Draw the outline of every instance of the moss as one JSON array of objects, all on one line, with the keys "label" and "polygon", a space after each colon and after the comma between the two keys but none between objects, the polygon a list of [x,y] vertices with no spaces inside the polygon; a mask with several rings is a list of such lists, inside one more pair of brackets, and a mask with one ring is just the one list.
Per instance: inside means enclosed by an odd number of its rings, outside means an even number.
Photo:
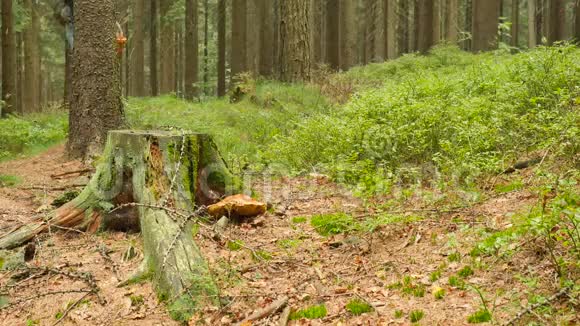
[{"label": "moss", "polygon": [[51,203],[52,206],[57,207],[57,208],[62,206],[72,200],[76,198],[80,193],[78,190],[71,190],[67,191],[57,198]]},{"label": "moss", "polygon": [[348,311],[352,314],[356,316],[357,316],[373,311],[373,307],[369,304],[359,299],[352,299],[346,306],[346,310]]}]

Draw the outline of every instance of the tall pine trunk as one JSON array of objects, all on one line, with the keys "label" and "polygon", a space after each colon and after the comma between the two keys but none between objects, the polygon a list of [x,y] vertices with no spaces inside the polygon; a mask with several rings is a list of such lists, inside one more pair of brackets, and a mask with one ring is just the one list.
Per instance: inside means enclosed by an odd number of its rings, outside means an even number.
[{"label": "tall pine trunk", "polygon": [[310,44],[309,20],[310,0],[286,0],[281,2],[281,9],[280,13],[281,17],[280,26],[280,45],[281,49],[280,56],[280,77],[282,81],[290,82],[303,81],[309,80],[311,67],[310,56],[311,51]]},{"label": "tall pine trunk", "polygon": [[434,15],[436,14],[434,10],[434,0],[423,0],[418,3],[418,8],[416,8],[418,17],[417,35],[418,41],[418,50],[423,53],[429,52],[428,51],[434,43],[433,35],[434,36],[433,30],[434,24]]},{"label": "tall pine trunk", "polygon": [[271,0],[259,0],[257,4],[260,6],[258,8],[260,20],[260,24],[259,39],[260,37],[259,55],[260,61],[258,70],[260,75],[265,76],[271,76],[273,73],[274,58],[273,60],[274,34],[274,17],[273,8]]},{"label": "tall pine trunk", "polygon": [[565,24],[566,20],[565,5],[565,0],[550,0],[548,3],[549,8],[548,23],[548,41],[550,45],[554,43],[565,39]]},{"label": "tall pine trunk", "polygon": [[226,0],[218,0],[218,50],[217,73],[218,77],[217,86],[217,95],[221,97],[225,96],[226,92],[226,29],[227,7]]},{"label": "tall pine trunk", "polygon": [[246,23],[247,19],[247,5],[246,0],[232,0],[232,8],[231,12],[232,16],[232,21],[231,32],[232,42],[231,59],[230,59],[232,79],[233,80],[241,73],[248,71],[247,62],[247,45],[246,43],[247,35],[246,31],[247,27]]},{"label": "tall pine trunk", "polygon": [[174,39],[174,31],[173,24],[168,16],[169,11],[174,1],[172,0],[162,0],[160,3],[160,42],[160,90],[161,94],[167,94],[173,91],[174,83],[174,48],[175,44]]},{"label": "tall pine trunk", "polygon": [[384,0],[383,5],[383,19],[384,21],[383,30],[385,46],[385,59],[393,59],[397,57],[396,48],[396,28],[397,24],[396,5],[396,0]]},{"label": "tall pine trunk", "polygon": [[133,43],[133,52],[131,56],[131,66],[130,70],[132,75],[131,79],[132,95],[140,97],[145,96],[145,79],[144,75],[145,57],[145,32],[144,28],[145,4],[144,0],[135,0],[133,10],[134,30],[132,39]]},{"label": "tall pine trunk", "polygon": [[14,31],[12,5],[12,0],[2,0],[2,23],[1,27],[2,47],[2,100],[4,104],[1,108],[1,116],[5,117],[9,114],[15,113],[16,107],[16,45]]},{"label": "tall pine trunk", "polygon": [[458,0],[447,0],[446,28],[446,40],[451,43],[455,44],[458,40],[459,20],[459,11]]},{"label": "tall pine trunk", "polygon": [[519,0],[512,0],[511,19],[511,43],[513,47],[518,47],[519,43]]},{"label": "tall pine trunk", "polygon": [[158,96],[159,94],[158,62],[158,46],[157,42],[158,36],[158,0],[150,0],[150,60],[149,64],[150,74],[150,78],[151,96]]},{"label": "tall pine trunk", "polygon": [[345,71],[355,65],[356,32],[355,9],[355,2],[351,0],[338,0],[340,5],[340,22],[339,26],[340,42],[340,69]]},{"label": "tall pine trunk", "polygon": [[198,80],[198,30],[197,26],[198,18],[198,5],[197,0],[186,0],[185,33],[185,97],[190,100],[194,98],[197,95],[196,84]]},{"label": "tall pine trunk", "polygon": [[577,43],[580,43],[580,1],[577,0],[576,2],[575,11],[575,34],[574,32],[575,38]]},{"label": "tall pine trunk", "polygon": [[398,17],[397,24],[397,32],[398,38],[397,42],[398,54],[401,55],[409,52],[409,1],[398,1],[397,16]]},{"label": "tall pine trunk", "polygon": [[473,0],[473,18],[472,27],[473,41],[472,48],[473,52],[488,51],[497,48],[497,41],[500,12],[500,6],[501,0]]},{"label": "tall pine trunk", "polygon": [[337,70],[339,69],[340,64],[339,43],[340,45],[339,29],[340,20],[339,18],[340,8],[338,0],[332,1],[326,1],[326,58],[328,63],[332,69]]},{"label": "tall pine trunk", "polygon": [[74,158],[88,158],[94,155],[99,154],[106,140],[108,130],[117,129],[123,125],[123,110],[121,100],[120,71],[120,58],[116,55],[115,42],[115,35],[117,31],[115,25],[115,8],[113,0],[75,0],[75,38],[73,54],[73,69],[72,100],[69,117],[69,128],[68,151],[70,156]]},{"label": "tall pine trunk", "polygon": [[29,12],[30,18],[30,22],[25,30],[23,34],[24,38],[24,85],[22,97],[22,109],[23,113],[27,113],[39,111],[40,107],[40,63],[39,44],[40,24],[37,5],[31,0],[24,0],[24,7]]},{"label": "tall pine trunk", "polygon": [[527,1],[528,5],[528,47],[531,48],[535,48],[537,44],[537,36],[538,32],[537,31],[536,8],[536,0],[529,0]]}]

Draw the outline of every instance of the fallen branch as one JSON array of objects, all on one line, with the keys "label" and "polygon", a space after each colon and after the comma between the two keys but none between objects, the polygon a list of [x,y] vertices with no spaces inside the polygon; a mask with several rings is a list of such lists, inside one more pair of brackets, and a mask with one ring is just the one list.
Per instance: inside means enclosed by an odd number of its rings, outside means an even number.
[{"label": "fallen branch", "polygon": [[86,293],[82,296],[75,302],[71,305],[63,312],[61,317],[54,323],[53,322],[52,326],[55,326],[65,319],[69,312],[73,309],[80,303],[81,303],[83,299],[93,292],[92,291]]},{"label": "fallen branch", "polygon": [[279,326],[285,326],[289,323],[288,322],[290,316],[291,310],[290,306],[287,306],[280,315]]},{"label": "fallen branch", "polygon": [[42,293],[12,302],[4,306],[0,307],[0,311],[16,305],[32,300],[52,295],[64,294],[75,293],[93,293],[95,292],[91,289],[83,289],[79,290],[72,290],[56,291],[46,292]]},{"label": "fallen branch", "polygon": [[241,322],[237,325],[244,325],[249,323],[266,317],[276,312],[287,304],[288,300],[288,296],[284,296],[265,307],[256,311]]},{"label": "fallen branch", "polygon": [[56,179],[60,178],[73,174],[80,174],[89,172],[93,172],[93,169],[91,168],[85,168],[83,169],[75,170],[51,175],[51,178]]},{"label": "fallen branch", "polygon": [[72,188],[77,188],[84,187],[88,184],[70,184],[72,185],[58,186],[54,187],[42,186],[38,186],[20,187],[17,189],[26,190],[30,190],[57,191],[61,191],[66,190]]},{"label": "fallen branch", "polygon": [[570,287],[565,287],[561,289],[561,290],[550,297],[545,301],[536,303],[528,306],[528,307],[524,309],[517,314],[511,319],[502,325],[506,326],[515,324],[517,321],[527,314],[530,313],[537,308],[542,306],[548,304],[566,294],[570,289]]}]

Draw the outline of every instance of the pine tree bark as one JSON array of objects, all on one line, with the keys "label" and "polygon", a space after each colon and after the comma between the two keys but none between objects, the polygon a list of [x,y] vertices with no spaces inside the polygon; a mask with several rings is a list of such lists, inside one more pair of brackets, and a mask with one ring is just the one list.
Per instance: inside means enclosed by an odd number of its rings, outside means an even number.
[{"label": "pine tree bark", "polygon": [[1,116],[5,117],[9,114],[17,113],[16,112],[16,45],[14,31],[13,11],[12,6],[12,0],[2,0],[2,22],[1,26],[2,48],[2,100],[4,104],[1,108]]},{"label": "pine tree bark", "polygon": [[234,81],[237,77],[240,74],[248,71],[247,62],[247,32],[246,34],[247,26],[247,5],[246,0],[232,0],[232,22],[231,26],[232,48],[230,55],[231,55],[230,61],[231,67],[232,80]]},{"label": "pine tree bark", "polygon": [[281,2],[280,41],[281,52],[280,53],[280,77],[282,81],[291,82],[307,81],[310,79],[311,65],[311,60],[310,56],[311,52],[309,18],[310,0],[286,0]]},{"label": "pine tree bark", "polygon": [[429,49],[433,46],[434,42],[433,36],[434,14],[435,14],[434,7],[434,0],[423,0],[418,3],[417,13],[418,15],[417,37],[418,39],[418,51],[423,53],[427,53]]},{"label": "pine tree bark", "polygon": [[342,71],[346,71],[355,65],[356,33],[356,25],[355,20],[356,16],[355,11],[355,2],[351,0],[339,0],[340,12],[339,34],[340,36],[340,68]]},{"label": "pine tree bark", "polygon": [[311,6],[310,12],[311,16],[310,20],[311,24],[310,32],[311,30],[311,47],[312,51],[311,56],[314,66],[323,62],[323,44],[322,40],[323,36],[323,10],[324,0],[311,0]]},{"label": "pine tree bark", "polygon": [[158,96],[159,94],[158,61],[158,28],[159,24],[158,15],[158,0],[150,0],[150,53],[149,60],[150,78],[151,96]]},{"label": "pine tree bark", "polygon": [[262,76],[271,76],[273,73],[274,58],[273,60],[274,34],[274,29],[273,8],[271,0],[260,0],[257,2],[259,14],[258,12],[260,26],[259,35],[259,57],[260,59],[258,72]]},{"label": "pine tree bark", "polygon": [[488,51],[497,48],[497,42],[498,28],[500,13],[500,4],[501,0],[473,0],[473,16],[472,29],[473,39],[472,52]]},{"label": "pine tree bark", "polygon": [[218,77],[217,84],[217,94],[220,98],[226,95],[226,29],[227,9],[227,5],[226,0],[218,0],[218,50],[217,73]]},{"label": "pine tree bark", "polygon": [[115,38],[117,30],[115,24],[115,8],[113,0],[75,0],[75,38],[73,54],[72,89],[72,100],[69,117],[69,137],[67,147],[70,157],[87,159],[91,156],[99,154],[106,140],[107,132],[123,125],[123,109],[121,99],[120,72],[120,58],[116,55]]},{"label": "pine tree bark", "polygon": [[577,0],[575,6],[575,38],[577,43],[580,44],[580,1]]},{"label": "pine tree bark", "polygon": [[554,43],[565,39],[565,24],[566,20],[565,5],[565,0],[550,0],[548,3],[549,8],[548,25],[548,41],[550,45]]},{"label": "pine tree bark", "polygon": [[197,28],[198,20],[198,5],[197,0],[186,0],[185,33],[185,97],[190,100],[194,99],[197,94],[196,84],[198,80],[198,26]]},{"label": "pine tree bark", "polygon": [[174,89],[174,53],[175,47],[173,22],[168,19],[168,13],[175,0],[162,0],[160,3],[160,41],[160,88],[160,94],[166,94],[171,93]]},{"label": "pine tree bark", "polygon": [[511,44],[514,48],[519,46],[519,12],[520,14],[519,7],[519,0],[512,0],[511,17],[511,31],[510,29],[511,37]]},{"label": "pine tree bark", "polygon": [[210,90],[209,81],[209,24],[209,0],[204,0],[204,47],[203,51],[204,57],[204,66],[203,68],[204,72],[203,76],[204,86],[204,94],[209,96],[209,88]]},{"label": "pine tree bark", "polygon": [[131,95],[139,97],[145,96],[145,75],[144,71],[145,63],[145,32],[144,28],[145,10],[145,0],[135,0],[133,10],[133,14],[134,28],[132,40],[133,42],[131,60],[131,89],[132,87]]},{"label": "pine tree bark", "polygon": [[535,48],[537,45],[537,37],[538,31],[537,33],[536,6],[536,0],[529,0],[527,1],[528,7],[528,47],[531,48]]},{"label": "pine tree bark", "polygon": [[326,3],[326,58],[329,65],[333,70],[338,70],[340,65],[340,54],[339,50],[340,38],[339,32],[340,19],[339,20],[340,11],[339,0],[327,0]]},{"label": "pine tree bark", "polygon": [[432,45],[438,44],[441,41],[442,33],[441,21],[442,17],[441,11],[442,5],[442,1],[445,1],[443,0],[433,0],[433,41]]},{"label": "pine tree bark", "polygon": [[397,32],[398,38],[397,42],[398,54],[401,55],[409,52],[409,5],[409,1],[398,1],[397,16],[398,17],[397,24]]},{"label": "pine tree bark", "polygon": [[447,4],[446,35],[446,40],[451,43],[455,44],[458,42],[459,20],[459,11],[458,0],[447,0]]},{"label": "pine tree bark", "polygon": [[396,12],[396,0],[384,0],[383,6],[384,26],[383,24],[384,29],[385,47],[385,59],[393,59],[397,57],[396,40],[397,17]]},{"label": "pine tree bark", "polygon": [[24,85],[22,97],[22,109],[23,113],[28,113],[40,111],[40,78],[41,74],[40,69],[40,44],[39,40],[40,28],[40,23],[37,5],[31,0],[23,0],[24,8],[29,12],[30,22],[24,31],[23,35],[24,45]]}]

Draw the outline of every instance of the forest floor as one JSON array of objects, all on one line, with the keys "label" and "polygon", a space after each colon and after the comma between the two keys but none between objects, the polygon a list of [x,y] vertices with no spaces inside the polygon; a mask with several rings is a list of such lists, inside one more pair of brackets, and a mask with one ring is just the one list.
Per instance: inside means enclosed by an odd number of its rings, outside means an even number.
[{"label": "forest floor", "polygon": [[[538,201],[537,195],[525,188],[490,196],[472,206],[447,210],[423,206],[409,200],[402,211],[391,212],[400,217],[396,223],[382,224],[372,232],[352,232],[323,236],[308,222],[311,216],[345,212],[359,220],[370,214],[363,201],[319,174],[306,177],[274,180],[272,187],[271,210],[264,216],[230,225],[223,234],[231,241],[226,243],[209,239],[200,232],[197,239],[221,288],[222,307],[209,307],[198,320],[209,325],[226,325],[238,322],[251,313],[284,296],[289,297],[288,306],[300,310],[323,303],[328,313],[322,319],[291,321],[294,325],[411,325],[411,316],[421,316],[420,323],[426,325],[466,325],[468,317],[487,305],[496,323],[504,323],[521,311],[537,296],[549,297],[558,290],[558,281],[546,255],[539,253],[534,241],[516,244],[523,249],[508,257],[470,257],[469,253],[486,229],[501,230],[511,223],[510,216],[528,209]],[[88,234],[63,230],[53,230],[36,239],[36,255],[27,265],[70,272],[66,273],[43,273],[24,275],[9,292],[11,304],[0,311],[1,324],[6,325],[124,325],[175,325],[156,296],[149,282],[117,287],[140,263],[141,241],[138,234],[110,233]],[[82,163],[63,159],[64,146],[56,146],[34,157],[0,163],[0,174],[18,176],[22,181],[14,186],[0,188],[0,233],[51,211],[51,201],[69,190],[87,182],[90,172],[64,173],[86,170]],[[549,308],[526,314],[518,323],[536,322],[542,324],[574,324],[580,321],[568,303],[571,299],[550,302]],[[372,304],[372,311],[358,316],[344,309],[347,304],[355,299]],[[80,273],[91,273],[99,289],[99,297],[77,292],[87,287]],[[4,270],[0,275],[0,284],[4,288],[17,272]],[[276,313],[253,324],[258,325],[276,325],[280,314]],[[257,188],[258,193],[263,195],[270,190]],[[435,291],[443,296],[435,298]]]}]

